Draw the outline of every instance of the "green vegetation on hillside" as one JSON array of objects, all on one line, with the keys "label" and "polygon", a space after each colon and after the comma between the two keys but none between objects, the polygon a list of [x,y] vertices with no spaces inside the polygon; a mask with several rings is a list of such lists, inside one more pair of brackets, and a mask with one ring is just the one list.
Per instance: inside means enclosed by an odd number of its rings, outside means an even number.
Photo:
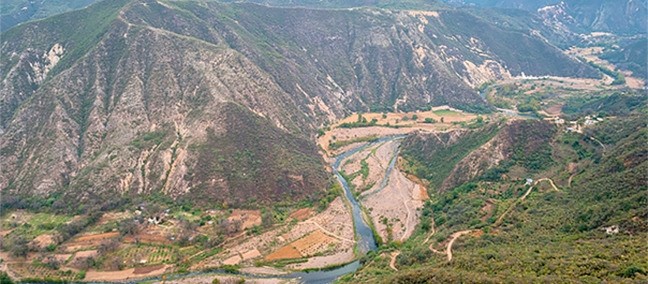
[{"label": "green vegetation on hillside", "polygon": [[605,67],[590,61],[591,62],[588,62],[591,66],[597,69],[603,73],[613,78],[614,79],[611,85],[622,85],[626,83],[625,78],[625,76],[620,72],[611,70]]},{"label": "green vegetation on hillside", "polygon": [[610,47],[605,49],[599,57],[613,64],[619,68],[632,71],[633,76],[644,79],[644,80],[648,79],[648,64],[646,64],[646,58],[648,58],[648,40],[645,36],[640,38],[619,43],[620,47]]},{"label": "green vegetation on hillside", "polygon": [[[195,195],[181,198],[189,198],[196,204],[208,205],[215,202],[256,208],[261,204],[269,204],[282,201],[287,202],[303,200],[318,200],[326,186],[328,180],[323,169],[323,164],[317,150],[309,141],[278,129],[268,121],[257,116],[238,105],[231,104],[224,107],[226,132],[218,133],[214,130],[208,129],[207,141],[203,144],[193,146],[198,155],[196,171],[187,173],[185,179],[191,183]],[[221,182],[211,182],[215,179]]]},{"label": "green vegetation on hillside", "polygon": [[[543,164],[532,176],[536,179],[548,177],[559,187],[556,191],[547,180],[526,185],[524,179],[508,177],[515,170],[511,167],[504,169],[493,179],[478,178],[445,192],[436,192],[424,206],[421,222],[412,238],[399,247],[401,254],[397,259],[398,273],[389,268],[389,258],[377,253],[367,259],[364,266],[355,276],[342,278],[342,282],[413,283],[463,282],[468,283],[535,282],[588,282],[641,283],[648,280],[648,267],[645,261],[645,240],[641,236],[648,232],[648,201],[645,195],[646,190],[645,175],[648,170],[648,130],[645,126],[646,113],[635,111],[628,115],[604,121],[587,129],[585,135],[544,130],[536,131],[549,135],[554,142],[536,146],[538,153],[551,158],[553,162],[534,161],[536,157],[523,147],[511,147],[511,161],[524,165]],[[453,247],[453,261],[448,263],[445,255],[432,253],[428,246],[444,251],[448,238],[452,233],[469,228],[477,233],[459,238]],[[519,139],[519,145],[533,146],[537,141],[536,134],[526,133],[534,130],[536,126],[509,131],[508,137],[527,135],[529,139]],[[588,136],[604,137],[605,149],[588,139]],[[421,153],[435,152],[431,144],[417,150]],[[606,233],[605,228],[618,227],[619,233]],[[520,200],[531,185],[533,189],[525,200]],[[436,229],[429,242],[423,242],[432,232],[432,225]],[[578,155],[578,148],[586,151],[589,155]],[[410,154],[407,159],[422,158]],[[435,164],[418,164],[435,168]]]},{"label": "green vegetation on hillside", "polygon": [[433,140],[433,138],[425,140],[409,140],[404,143],[402,155],[408,162],[407,170],[419,177],[428,180],[431,184],[433,188],[438,188],[459,161],[478,147],[482,145],[496,135],[499,130],[499,126],[495,124],[490,124],[481,129],[470,131],[463,135],[462,138],[454,143],[447,143],[444,141]]},{"label": "green vegetation on hillside", "polygon": [[575,119],[582,116],[589,115],[595,115],[600,117],[613,116],[625,116],[634,110],[645,106],[648,102],[648,97],[640,91],[638,92],[627,92],[616,92],[610,95],[600,94],[594,94],[587,96],[576,96],[570,97],[562,108],[562,111],[567,117]]}]

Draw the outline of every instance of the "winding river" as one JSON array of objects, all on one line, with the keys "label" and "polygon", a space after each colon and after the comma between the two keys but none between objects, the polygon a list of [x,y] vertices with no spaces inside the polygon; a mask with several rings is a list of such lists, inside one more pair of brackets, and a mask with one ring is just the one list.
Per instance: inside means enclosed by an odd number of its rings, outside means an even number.
[{"label": "winding river", "polygon": [[[343,161],[354,154],[367,148],[381,143],[398,139],[403,139],[404,135],[382,137],[370,143],[366,143],[362,145],[347,151],[337,156],[335,160],[332,164],[333,172],[343,187],[346,199],[348,200],[352,210],[352,217],[356,234],[356,242],[358,250],[363,255],[370,251],[376,250],[377,246],[373,232],[367,223],[363,215],[359,202],[354,196],[347,182],[339,171],[340,166]],[[340,267],[331,270],[307,272],[297,272],[281,275],[272,275],[243,273],[235,274],[242,277],[268,279],[270,278],[281,279],[298,279],[300,282],[310,284],[320,284],[331,283],[341,276],[355,272],[360,266],[359,260],[357,260]],[[193,272],[186,274],[167,277],[167,280],[173,280],[186,279],[194,277],[221,274],[228,274],[228,272],[223,270],[215,270],[208,272]],[[393,158],[386,170],[387,175],[393,170],[395,158]],[[162,280],[159,276],[147,280]],[[136,283],[143,280],[141,280],[131,283]]]}]

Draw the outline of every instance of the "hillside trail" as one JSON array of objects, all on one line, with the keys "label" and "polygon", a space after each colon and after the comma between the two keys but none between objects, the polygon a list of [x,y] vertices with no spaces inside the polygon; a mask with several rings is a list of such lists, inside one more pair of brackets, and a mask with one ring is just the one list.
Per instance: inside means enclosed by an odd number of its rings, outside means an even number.
[{"label": "hillside trail", "polygon": [[390,268],[394,270],[394,271],[398,271],[398,270],[395,266],[396,261],[397,257],[402,253],[399,251],[395,251],[391,253],[391,257],[390,264],[389,263]]},{"label": "hillside trail", "polygon": [[[428,247],[432,252],[438,254],[442,255],[446,255],[447,259],[448,262],[452,261],[453,255],[452,250],[452,246],[453,246],[455,241],[460,237],[464,235],[472,233],[475,230],[463,230],[454,233],[450,236],[450,240],[446,245],[445,251],[440,251],[435,249],[434,247],[434,243],[431,243]],[[425,243],[430,240],[429,239],[435,232],[434,230],[433,233],[428,236],[428,237],[424,243]]]},{"label": "hillside trail", "polygon": [[[551,179],[547,178],[541,178],[534,182],[534,184],[528,189],[526,193],[512,204],[497,220],[494,225],[495,227],[499,226],[502,222],[505,216],[512,211],[515,206],[521,201],[525,200],[539,182],[548,181],[554,190],[560,192],[560,190]],[[445,252],[434,249],[434,243],[431,243],[428,248],[434,253],[439,254],[446,255],[448,262],[452,261],[453,256],[452,251],[452,247],[457,239],[462,236],[476,231],[474,230],[464,230],[453,233],[450,237],[450,240],[446,246]],[[434,226],[432,226],[432,232],[428,236],[424,242],[424,244],[428,242],[432,236],[436,233]]]},{"label": "hillside trail", "polygon": [[592,136],[585,136],[592,140],[596,142],[602,147],[604,151],[606,150],[606,146],[599,140],[596,138]]},{"label": "hillside trail", "polygon": [[452,260],[453,256],[452,251],[452,247],[455,241],[460,237],[467,234],[471,233],[474,230],[464,230],[462,231],[456,232],[453,234],[451,239],[446,248],[446,253],[448,261],[449,262]]},{"label": "hillside trail", "polygon": [[550,178],[542,178],[537,180],[536,180],[532,186],[528,189],[524,195],[514,202],[513,203],[497,220],[494,224],[494,227],[498,227],[502,223],[504,219],[515,207],[519,202],[525,200],[539,182],[544,181],[548,181],[556,192],[561,192],[561,191]]},{"label": "hillside trail", "polygon": [[[452,234],[450,240],[446,246],[446,248],[445,252],[437,250],[434,247],[434,243],[431,243],[428,247],[432,252],[437,254],[446,255],[449,262],[450,261],[451,261],[453,257],[452,251],[452,247],[454,243],[458,238],[462,236],[473,232],[473,230],[462,230],[464,231],[459,231]],[[426,238],[423,243],[425,244],[428,243],[431,238],[436,232],[435,224],[433,220],[431,223],[431,232]]]}]

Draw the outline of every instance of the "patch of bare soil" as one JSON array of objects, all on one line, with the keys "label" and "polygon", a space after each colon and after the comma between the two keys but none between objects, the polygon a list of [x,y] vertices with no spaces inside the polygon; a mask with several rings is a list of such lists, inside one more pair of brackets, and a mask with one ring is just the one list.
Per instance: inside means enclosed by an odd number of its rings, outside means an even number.
[{"label": "patch of bare soil", "polygon": [[[145,271],[148,269],[138,268],[134,268],[126,269],[118,271],[104,271],[88,270],[84,279],[84,281],[118,281],[139,279],[154,276],[160,275],[166,272],[167,268],[171,266],[167,265],[156,265],[157,270]],[[137,269],[138,273],[135,273]]]},{"label": "patch of bare soil", "polygon": [[147,274],[157,270],[159,270],[165,267],[163,264],[159,264],[159,265],[146,266],[142,267],[136,267],[133,272],[133,274]]},{"label": "patch of bare soil", "polygon": [[31,241],[29,245],[32,249],[36,250],[40,250],[45,248],[50,245],[56,244],[55,236],[54,236],[50,234],[42,234],[44,235],[40,235]]},{"label": "patch of bare soil", "polygon": [[289,219],[290,218],[300,221],[304,221],[305,220],[313,214],[315,212],[310,208],[301,208],[303,209],[299,209],[289,215]]},{"label": "patch of bare soil", "polygon": [[274,252],[268,255],[264,258],[265,260],[270,261],[285,259],[292,259],[301,258],[302,254],[291,244],[285,246],[280,248]]},{"label": "patch of bare soil", "polygon": [[72,252],[82,250],[86,250],[98,246],[104,241],[118,238],[120,233],[116,232],[108,232],[110,233],[93,234],[80,236],[73,239],[66,243],[62,246],[64,251],[68,252]]},{"label": "patch of bare soil", "polygon": [[545,110],[548,115],[553,116],[560,116],[562,113],[562,108],[564,104],[562,103],[558,103],[560,104],[554,104],[550,106]]},{"label": "patch of bare soil", "polygon": [[115,238],[119,236],[119,232],[109,232],[107,233],[88,235],[81,236],[74,239],[73,238],[73,242],[78,243],[97,243],[97,241],[102,241],[108,239]]},{"label": "patch of bare soil", "polygon": [[262,218],[260,210],[244,210],[234,209],[232,213],[228,218],[229,223],[234,224],[239,224],[239,232],[262,224]]},{"label": "patch of bare soil", "polygon": [[[377,183],[373,188],[361,195],[361,200],[364,206],[369,209],[369,214],[379,234],[384,241],[394,240],[403,241],[407,239],[413,232],[419,221],[420,209],[423,205],[425,199],[427,198],[427,194],[421,194],[426,191],[418,184],[406,178],[404,174],[396,166],[388,176],[388,181],[384,188],[381,186],[382,181]],[[400,142],[392,141],[383,146],[392,151],[396,151]],[[384,155],[380,162],[382,168],[387,169],[391,160]],[[384,202],[388,200],[391,202]]]},{"label": "patch of bare soil", "polygon": [[0,230],[0,237],[4,237],[11,233],[14,229],[10,229],[6,230]]}]

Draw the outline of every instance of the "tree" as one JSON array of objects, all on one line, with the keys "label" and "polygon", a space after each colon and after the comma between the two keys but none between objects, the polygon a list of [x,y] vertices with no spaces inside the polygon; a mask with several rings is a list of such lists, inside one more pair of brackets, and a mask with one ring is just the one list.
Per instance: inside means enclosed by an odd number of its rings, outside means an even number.
[{"label": "tree", "polygon": [[0,284],[12,284],[14,283],[12,279],[10,278],[6,272],[2,271],[0,271]]},{"label": "tree", "polygon": [[29,241],[23,236],[18,236],[18,237],[14,239],[13,243],[10,249],[11,254],[15,257],[26,257],[29,251],[28,246]]},{"label": "tree", "polygon": [[135,235],[137,232],[138,227],[134,220],[130,220],[128,219],[121,221],[118,225],[118,229],[120,233],[122,236],[131,235]]}]

